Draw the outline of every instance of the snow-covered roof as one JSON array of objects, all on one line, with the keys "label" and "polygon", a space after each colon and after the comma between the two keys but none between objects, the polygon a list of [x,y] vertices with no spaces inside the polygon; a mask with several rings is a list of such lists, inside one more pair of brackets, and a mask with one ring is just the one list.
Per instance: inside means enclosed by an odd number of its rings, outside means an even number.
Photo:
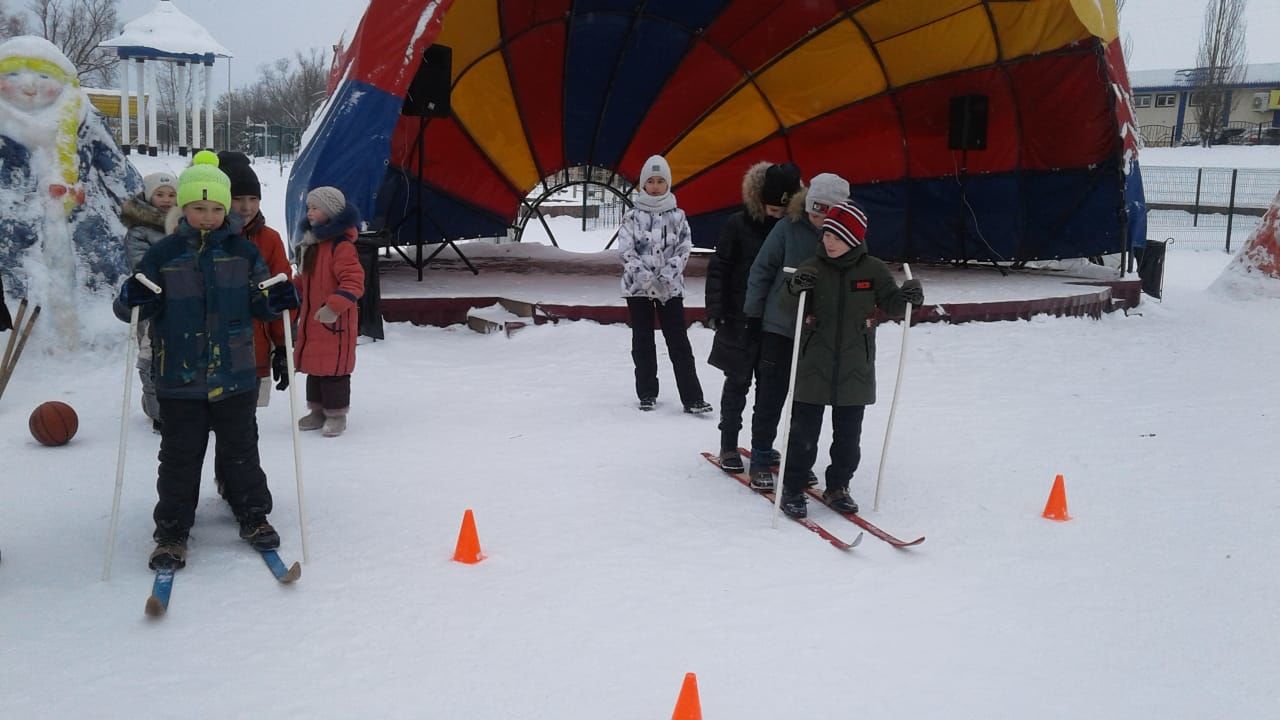
[{"label": "snow-covered roof", "polygon": [[[1190,87],[1195,73],[1194,68],[1186,69],[1167,69],[1136,71],[1129,71],[1130,86],[1136,91],[1147,89]],[[1239,86],[1260,86],[1271,85],[1280,87],[1280,63],[1247,64],[1244,77]]]},{"label": "snow-covered roof", "polygon": [[161,0],[152,11],[126,24],[118,37],[102,42],[100,47],[117,49],[121,57],[153,57],[160,59],[210,60],[214,57],[233,57],[232,53],[213,38],[207,30],[183,13],[169,0]]}]

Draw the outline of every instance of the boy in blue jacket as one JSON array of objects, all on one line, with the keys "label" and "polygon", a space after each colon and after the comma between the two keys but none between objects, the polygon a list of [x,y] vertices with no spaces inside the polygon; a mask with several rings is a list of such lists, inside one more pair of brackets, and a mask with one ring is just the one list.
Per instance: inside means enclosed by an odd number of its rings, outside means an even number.
[{"label": "boy in blue jacket", "polygon": [[258,383],[254,350],[254,319],[270,320],[299,305],[292,283],[280,283],[263,292],[257,285],[269,277],[266,266],[255,245],[229,228],[226,213],[231,201],[229,178],[219,170],[216,155],[204,150],[179,178],[177,200],[184,216],[177,229],[147,250],[135,269],[161,288],[159,295],[131,276],[122,287],[113,309],[118,318],[128,321],[131,308],[138,307],[140,319],[153,320],[155,381],[162,418],[154,537],[158,545],[149,560],[152,569],[185,567],[189,531],[193,524],[209,430],[213,431],[224,454],[220,468],[228,499],[240,525],[240,535],[258,551],[279,547],[279,535],[266,520],[273,503],[259,460],[256,403]]}]

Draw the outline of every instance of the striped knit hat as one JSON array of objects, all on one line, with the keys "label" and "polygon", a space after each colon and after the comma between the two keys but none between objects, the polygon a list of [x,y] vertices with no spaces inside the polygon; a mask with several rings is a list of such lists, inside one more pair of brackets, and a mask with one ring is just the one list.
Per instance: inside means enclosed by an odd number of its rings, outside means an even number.
[{"label": "striped knit hat", "polygon": [[830,207],[823,222],[822,228],[824,232],[831,232],[846,243],[852,248],[856,248],[864,242],[868,223],[865,213],[851,201],[845,201]]}]

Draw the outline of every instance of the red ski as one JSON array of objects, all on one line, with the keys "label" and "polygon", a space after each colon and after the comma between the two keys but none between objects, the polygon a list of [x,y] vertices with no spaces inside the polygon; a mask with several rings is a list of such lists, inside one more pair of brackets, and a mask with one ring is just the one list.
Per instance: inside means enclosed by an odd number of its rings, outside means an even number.
[{"label": "red ski", "polygon": [[[802,525],[829,542],[833,546],[842,550],[849,550],[859,545],[863,537],[863,533],[859,532],[852,542],[846,542],[808,518],[795,518],[787,517]],[[750,486],[749,478],[743,473],[731,473],[723,470],[716,456],[704,451],[701,455],[727,475],[731,476],[755,494],[765,498],[772,504],[774,500],[773,493],[755,491]]]},{"label": "red ski", "polygon": [[[836,512],[875,537],[899,549],[910,547],[921,544],[926,538],[922,536],[910,541],[904,541],[890,534],[856,514],[842,512],[831,509]],[[808,496],[825,505],[821,492],[814,488],[806,487],[805,491]],[[739,451],[745,458],[750,459],[750,451],[739,447]],[[774,466],[775,473],[778,467]]]}]

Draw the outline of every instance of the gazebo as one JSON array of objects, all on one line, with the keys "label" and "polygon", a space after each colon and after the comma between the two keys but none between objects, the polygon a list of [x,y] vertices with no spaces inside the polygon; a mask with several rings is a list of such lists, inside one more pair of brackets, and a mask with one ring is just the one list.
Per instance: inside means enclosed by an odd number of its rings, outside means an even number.
[{"label": "gazebo", "polygon": [[[216,58],[232,58],[232,54],[212,37],[208,31],[182,12],[169,0],[160,0],[152,11],[126,24],[119,36],[101,43],[99,47],[114,48],[123,63],[120,72],[121,117],[120,144],[127,154],[130,150],[130,80],[127,61],[135,61],[135,79],[138,86],[137,125],[137,152],[156,156],[158,141],[157,118],[157,93],[146,91],[148,83],[155,85],[155,65],[158,61],[177,64],[179,155],[201,148],[201,104],[204,108],[204,135],[207,147],[213,145],[213,104],[212,69]],[[191,143],[187,142],[186,115],[189,104],[191,112]],[[203,65],[203,96],[200,91],[199,65]]]}]

